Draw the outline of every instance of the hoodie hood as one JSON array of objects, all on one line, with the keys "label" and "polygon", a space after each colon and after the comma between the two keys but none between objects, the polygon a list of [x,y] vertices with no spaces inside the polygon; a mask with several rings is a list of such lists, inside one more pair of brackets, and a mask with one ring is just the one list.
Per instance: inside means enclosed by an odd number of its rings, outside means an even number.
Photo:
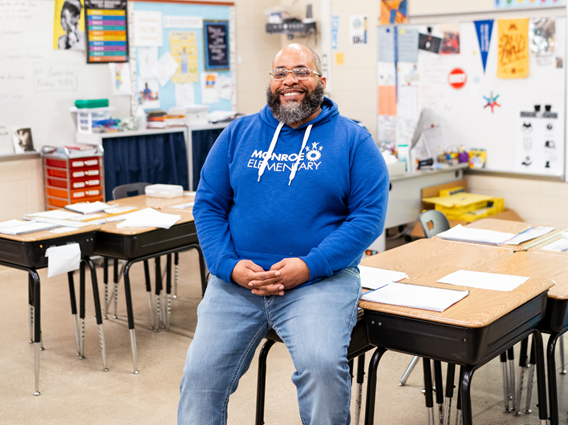
[{"label": "hoodie hood", "polygon": [[[287,125],[283,125],[281,132],[301,130],[305,129],[308,125],[317,126],[327,123],[333,118],[339,115],[338,105],[325,96],[321,105],[322,111],[316,118],[294,129]],[[276,130],[280,123],[273,115],[268,105],[265,105],[263,109],[260,112],[260,116],[264,123],[265,123]]]}]

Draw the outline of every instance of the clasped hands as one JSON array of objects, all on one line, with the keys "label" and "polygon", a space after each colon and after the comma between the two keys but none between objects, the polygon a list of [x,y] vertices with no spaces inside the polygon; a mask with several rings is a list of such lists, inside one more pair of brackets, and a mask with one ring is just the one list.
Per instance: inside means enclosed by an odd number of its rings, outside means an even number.
[{"label": "clasped hands", "polygon": [[231,274],[231,279],[238,284],[246,288],[251,290],[253,294],[261,296],[284,295],[284,291],[295,287],[306,282],[310,279],[310,272],[308,267],[304,261],[299,258],[286,258],[271,266],[270,270],[266,271],[251,260],[240,260],[234,268]]}]

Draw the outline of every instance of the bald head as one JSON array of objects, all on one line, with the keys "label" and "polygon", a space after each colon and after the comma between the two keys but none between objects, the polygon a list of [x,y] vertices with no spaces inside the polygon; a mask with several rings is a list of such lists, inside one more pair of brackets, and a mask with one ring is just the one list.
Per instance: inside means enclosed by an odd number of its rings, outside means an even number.
[{"label": "bald head", "polygon": [[273,61],[272,66],[274,69],[274,64],[280,57],[285,56],[292,54],[296,55],[302,58],[306,61],[305,66],[316,71],[320,74],[322,74],[321,63],[320,57],[310,48],[301,44],[297,43],[293,43],[286,46],[279,51],[276,55]]}]

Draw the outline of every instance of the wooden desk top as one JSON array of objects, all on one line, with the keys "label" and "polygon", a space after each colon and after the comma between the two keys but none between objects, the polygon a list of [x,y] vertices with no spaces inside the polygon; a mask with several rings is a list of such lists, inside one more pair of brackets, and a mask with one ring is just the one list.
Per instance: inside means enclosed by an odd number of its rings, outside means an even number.
[{"label": "wooden desk top", "polygon": [[359,306],[365,309],[463,327],[474,328],[486,326],[542,293],[554,285],[550,279],[532,278],[511,292],[495,291],[436,283],[440,278],[458,270],[486,271],[482,268],[486,262],[517,255],[504,248],[431,239],[423,239],[364,259],[361,264],[364,265],[406,272],[409,276],[408,282],[423,285],[451,289],[469,290],[468,296],[443,312],[438,312],[363,301],[359,301]]},{"label": "wooden desk top", "polygon": [[12,235],[0,234],[0,238],[7,239],[19,242],[33,242],[45,240],[50,240],[68,236],[73,235],[86,233],[94,231],[98,231],[101,227],[101,225],[89,225],[83,227],[72,230],[67,232],[57,233],[47,230],[19,235]]},{"label": "wooden desk top", "polygon": [[[109,205],[118,204],[121,206],[130,206],[142,209],[150,207],[160,212],[169,214],[180,215],[181,219],[174,226],[184,223],[190,222],[194,220],[192,213],[192,207],[184,209],[176,209],[171,207],[173,206],[194,201],[194,196],[189,196],[185,195],[181,197],[171,198],[167,198],[147,197],[145,194],[133,197],[125,198],[108,202]],[[158,228],[152,227],[139,227],[117,228],[118,221],[103,224],[100,230],[102,232],[126,235],[135,235],[155,230]]]}]

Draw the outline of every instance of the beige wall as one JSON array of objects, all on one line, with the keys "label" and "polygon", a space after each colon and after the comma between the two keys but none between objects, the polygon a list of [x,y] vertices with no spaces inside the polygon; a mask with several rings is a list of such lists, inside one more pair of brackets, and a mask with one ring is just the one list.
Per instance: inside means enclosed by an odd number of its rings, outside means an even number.
[{"label": "beige wall", "polygon": [[44,210],[43,187],[41,169],[41,158],[34,159],[29,159],[0,162],[0,198],[2,201],[0,204],[0,221],[18,218],[25,214]]}]

